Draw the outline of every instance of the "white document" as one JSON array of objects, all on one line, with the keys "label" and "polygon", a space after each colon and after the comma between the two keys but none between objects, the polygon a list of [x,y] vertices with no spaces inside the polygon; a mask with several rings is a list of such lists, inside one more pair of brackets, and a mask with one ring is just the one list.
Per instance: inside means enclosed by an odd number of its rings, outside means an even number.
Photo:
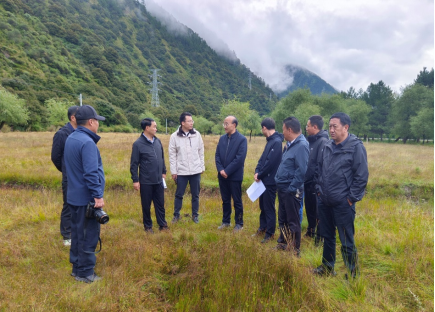
[{"label": "white document", "polygon": [[255,182],[248,188],[246,192],[251,201],[253,202],[259,198],[260,196],[266,189],[262,181],[257,182],[253,181]]},{"label": "white document", "polygon": [[167,187],[167,185],[164,178],[163,177],[162,181],[164,189],[168,188]]}]

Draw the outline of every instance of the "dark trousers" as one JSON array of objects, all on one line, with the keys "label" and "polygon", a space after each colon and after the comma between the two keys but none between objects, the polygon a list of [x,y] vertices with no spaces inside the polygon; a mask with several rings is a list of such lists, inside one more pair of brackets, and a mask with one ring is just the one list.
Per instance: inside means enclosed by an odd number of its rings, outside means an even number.
[{"label": "dark trousers", "polygon": [[290,193],[286,192],[278,191],[278,197],[279,203],[278,214],[280,230],[280,236],[278,239],[278,243],[289,244],[293,244],[294,248],[298,250],[300,249],[301,235],[301,227],[299,214],[300,206],[300,199]]},{"label": "dark trousers", "polygon": [[324,239],[323,258],[322,263],[332,268],[334,267],[336,259],[336,228],[337,228],[342,246],[341,247],[341,251],[344,262],[347,268],[351,271],[355,269],[357,264],[357,250],[354,239],[354,235],[355,231],[354,227],[355,211],[355,203],[350,207],[346,199],[340,205],[334,206],[325,206],[319,198],[318,204],[319,220],[319,224],[321,224],[320,234]]},{"label": "dark trousers", "polygon": [[63,204],[63,205],[60,217],[60,232],[64,240],[72,238],[71,237],[71,213],[70,208],[67,202],[67,181],[66,177],[63,177],[62,182]]},{"label": "dark trousers", "polygon": [[259,199],[259,203],[261,212],[259,217],[260,221],[260,225],[259,230],[265,230],[266,234],[270,235],[274,235],[276,228],[276,211],[275,207],[276,193],[276,185],[265,185],[266,189]]},{"label": "dark trousers", "polygon": [[160,228],[168,226],[165,219],[164,196],[164,188],[162,183],[158,184],[140,184],[141,204],[142,204],[143,220],[144,228],[149,229],[153,227],[151,216],[151,202],[155,203],[154,204],[155,211],[157,222]]},{"label": "dark trousers", "polygon": [[231,223],[231,211],[232,213],[231,204],[231,198],[233,199],[235,214],[235,223],[243,226],[243,209],[242,196],[241,185],[242,181],[231,181],[224,179],[219,179],[219,185],[221,194],[223,211],[223,216],[222,223]]},{"label": "dark trousers", "polygon": [[91,275],[94,273],[94,269],[96,262],[96,255],[94,254],[98,241],[100,233],[100,225],[95,218],[89,219],[85,218],[86,206],[77,206],[69,205],[71,213],[71,238],[70,261],[73,265],[72,272],[81,277],[86,277]]},{"label": "dark trousers", "polygon": [[316,195],[313,183],[308,183],[304,185],[305,192],[304,197],[305,195],[304,201],[305,199],[305,208],[307,217],[308,225],[307,232],[312,234],[313,236],[316,235],[319,237],[319,231],[318,216],[317,199],[317,195]]},{"label": "dark trousers", "polygon": [[179,174],[177,177],[177,187],[175,195],[174,204],[174,216],[179,217],[182,206],[184,193],[188,183],[190,184],[190,188],[192,199],[191,203],[192,207],[192,217],[198,216],[199,206],[199,198],[200,188],[201,174],[196,174],[194,175],[180,176]]}]

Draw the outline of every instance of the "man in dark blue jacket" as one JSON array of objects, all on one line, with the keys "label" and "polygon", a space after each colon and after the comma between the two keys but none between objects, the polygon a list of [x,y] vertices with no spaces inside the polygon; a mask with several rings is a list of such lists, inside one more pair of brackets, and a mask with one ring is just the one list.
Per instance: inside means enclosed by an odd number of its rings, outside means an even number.
[{"label": "man in dark blue jacket", "polygon": [[348,132],[351,122],[350,117],[344,113],[336,113],[331,116],[329,123],[329,132],[332,139],[325,144],[315,179],[316,183],[316,191],[318,195],[318,210],[321,227],[321,235],[324,241],[322,265],[315,269],[314,273],[318,275],[335,275],[334,268],[336,256],[336,228],[337,228],[342,246],[341,251],[344,262],[354,279],[357,274],[357,250],[355,245],[354,236],[355,203],[363,198],[369,175],[366,150],[361,140]]},{"label": "man in dark blue jacket", "polygon": [[75,116],[79,106],[72,106],[68,108],[67,114],[69,122],[64,126],[57,131],[53,138],[53,142],[51,154],[51,159],[53,163],[60,172],[62,172],[62,183],[63,203],[63,207],[61,212],[60,221],[60,232],[63,238],[63,242],[65,246],[71,246],[71,213],[67,201],[67,177],[65,165],[64,160],[64,153],[65,143],[68,137],[77,127]]},{"label": "man in dark blue jacket", "polygon": [[262,131],[267,141],[266,145],[255,170],[254,180],[258,182],[262,181],[266,189],[259,199],[260,211],[260,225],[255,236],[264,234],[264,238],[261,243],[266,243],[274,236],[276,227],[276,211],[275,207],[276,191],[275,175],[281,161],[282,149],[283,135],[275,131],[275,121],[271,118],[265,118],[261,123]]},{"label": "man in dark blue jacket", "polygon": [[310,152],[307,170],[305,176],[304,191],[305,197],[304,195],[306,213],[308,222],[308,227],[305,236],[307,237],[314,238],[317,246],[320,242],[317,207],[317,195],[315,190],[314,175],[316,171],[324,145],[329,139],[327,131],[323,129],[324,122],[323,121],[323,117],[318,115],[313,115],[307,120],[306,131],[308,135],[307,139],[309,143]]},{"label": "man in dark blue jacket", "polygon": [[282,156],[282,159],[275,176],[275,180],[277,187],[279,204],[278,217],[280,229],[280,235],[278,242],[277,249],[292,249],[295,255],[299,256],[300,251],[301,233],[301,228],[299,212],[302,198],[303,188],[309,153],[308,143],[305,138],[301,133],[301,128],[300,123],[296,117],[288,117],[283,122],[283,134],[287,143]]},{"label": "man in dark blue jacket", "polygon": [[149,233],[154,233],[152,227],[151,210],[151,202],[155,203],[154,204],[157,222],[159,225],[159,230],[169,230],[165,218],[164,195],[164,181],[162,180],[166,178],[166,168],[164,160],[164,155],[162,143],[155,135],[157,131],[157,126],[155,121],[151,118],[146,118],[141,121],[141,125],[143,132],[139,138],[134,143],[132,149],[130,170],[134,188],[135,190],[140,191],[143,216],[143,222],[145,231]]},{"label": "man in dark blue jacket", "polygon": [[218,180],[222,199],[223,215],[222,223],[219,229],[223,229],[230,226],[231,216],[231,198],[233,198],[235,214],[235,224],[234,231],[236,232],[243,229],[243,210],[241,186],[243,180],[244,164],[247,152],[247,139],[237,131],[238,120],[233,116],[227,116],[223,124],[226,134],[221,137],[216,148],[215,161],[218,173]]},{"label": "man in dark blue jacket", "polygon": [[67,139],[65,146],[64,157],[68,180],[67,200],[72,214],[71,223],[71,238],[70,261],[73,264],[72,275],[78,281],[89,283],[102,279],[94,273],[94,269],[96,262],[96,257],[94,252],[99,239],[100,229],[100,225],[95,218],[89,219],[85,218],[86,212],[86,208],[89,202],[94,202],[96,209],[102,208],[105,204],[103,199],[105,184],[105,177],[101,158],[99,150],[96,145],[100,138],[97,134],[99,122],[106,119],[97,114],[93,107],[87,105],[83,105],[76,111],[77,128]]}]

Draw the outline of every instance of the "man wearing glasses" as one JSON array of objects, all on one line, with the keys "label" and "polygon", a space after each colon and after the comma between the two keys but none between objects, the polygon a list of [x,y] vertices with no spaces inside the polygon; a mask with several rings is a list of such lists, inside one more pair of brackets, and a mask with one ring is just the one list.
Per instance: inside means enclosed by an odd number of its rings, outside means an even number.
[{"label": "man wearing glasses", "polygon": [[241,186],[243,180],[244,164],[247,152],[247,141],[246,137],[239,133],[236,128],[238,124],[236,117],[232,116],[225,117],[224,124],[223,124],[226,134],[221,137],[216,148],[215,161],[218,173],[218,180],[222,199],[223,215],[222,224],[217,228],[222,229],[230,227],[231,213],[231,198],[233,198],[235,214],[235,224],[234,231],[237,232],[243,229],[243,210]]},{"label": "man wearing glasses", "polygon": [[205,171],[204,156],[204,145],[200,133],[193,128],[194,122],[192,116],[189,112],[183,112],[180,116],[180,125],[177,131],[171,135],[168,149],[169,153],[170,170],[173,179],[177,185],[174,202],[174,215],[172,223],[176,223],[181,219],[180,215],[180,211],[182,207],[183,197],[188,183],[190,184],[192,212],[192,221],[198,224],[199,198],[201,174]]}]

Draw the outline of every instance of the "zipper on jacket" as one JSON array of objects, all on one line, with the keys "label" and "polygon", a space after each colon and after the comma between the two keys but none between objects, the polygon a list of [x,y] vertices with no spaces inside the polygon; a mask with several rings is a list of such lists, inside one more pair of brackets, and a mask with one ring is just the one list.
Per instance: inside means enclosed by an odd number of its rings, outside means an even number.
[{"label": "zipper on jacket", "polygon": [[228,149],[230,143],[231,137],[229,137],[228,140],[226,151],[225,156],[225,160],[224,164],[226,164],[226,160]]}]

